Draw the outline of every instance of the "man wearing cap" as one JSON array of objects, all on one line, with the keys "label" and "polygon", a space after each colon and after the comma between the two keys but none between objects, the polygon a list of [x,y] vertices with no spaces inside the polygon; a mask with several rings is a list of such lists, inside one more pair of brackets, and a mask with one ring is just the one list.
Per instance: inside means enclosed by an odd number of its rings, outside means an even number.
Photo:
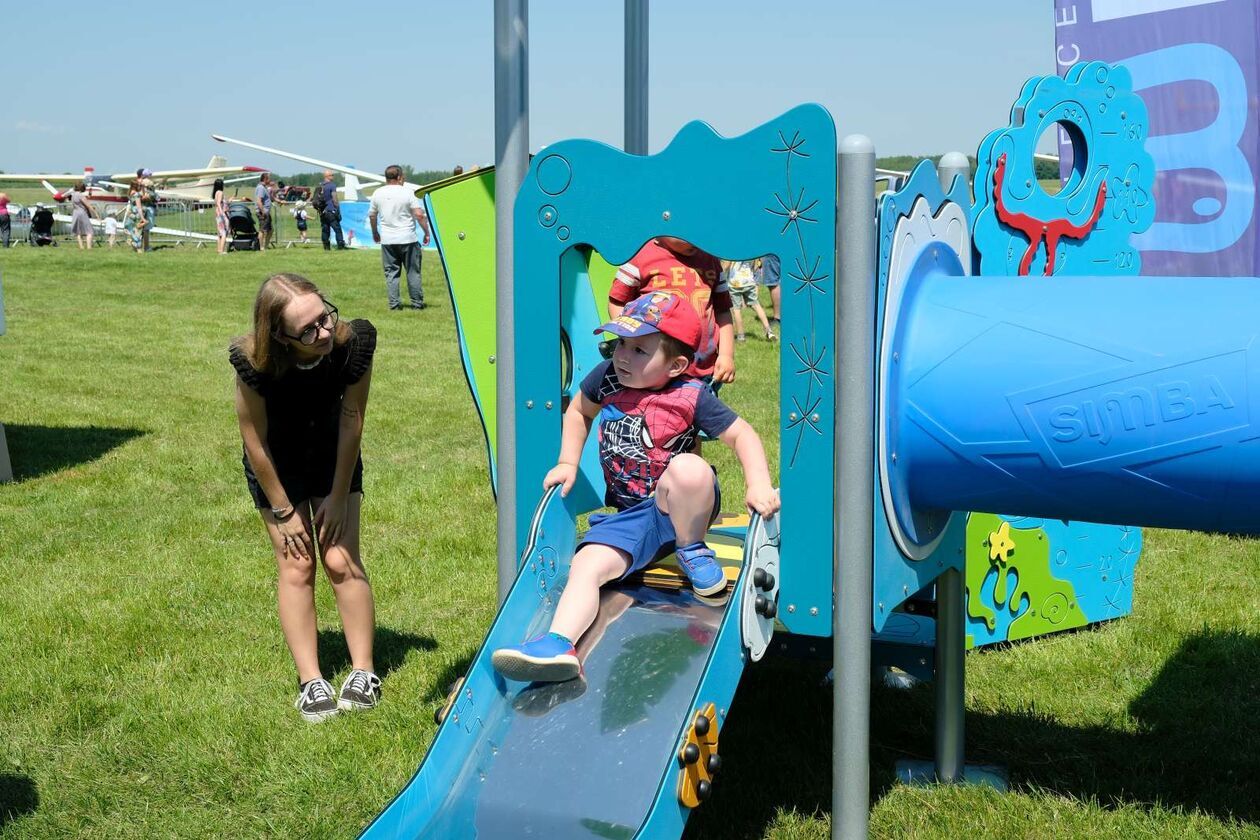
[{"label": "man wearing cap", "polygon": [[593,368],[563,416],[561,449],[557,465],[544,477],[543,488],[557,487],[566,496],[575,483],[584,443],[592,424],[598,421],[599,456],[606,484],[605,502],[617,512],[593,516],[572,562],[567,582],[548,633],[493,652],[492,665],[504,676],[514,680],[555,682],[579,677],[582,668],[576,645],[597,616],[600,589],[675,551],[696,595],[711,604],[724,603],[729,582],[703,538],[720,511],[721,498],[715,472],[694,450],[699,431],[719,439],[735,451],[746,477],[746,504],[766,517],[780,509],[759,436],[698,378],[687,373],[705,336],[700,317],[686,297],[666,292],[649,292],[633,300],[595,334],[607,331],[620,337],[611,359]]}]

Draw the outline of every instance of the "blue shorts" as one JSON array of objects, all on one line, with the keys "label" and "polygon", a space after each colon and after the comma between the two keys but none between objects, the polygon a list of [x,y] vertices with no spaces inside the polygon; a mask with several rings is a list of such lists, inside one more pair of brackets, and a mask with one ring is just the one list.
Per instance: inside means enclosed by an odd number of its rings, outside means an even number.
[{"label": "blue shorts", "polygon": [[[627,552],[632,560],[623,578],[674,552],[676,548],[676,534],[669,516],[661,512],[653,496],[633,506],[611,514],[593,514],[590,519],[590,528],[580,541],[578,549],[587,544],[605,545]],[[710,522],[716,521],[721,509],[721,489],[714,474],[714,502]]]}]

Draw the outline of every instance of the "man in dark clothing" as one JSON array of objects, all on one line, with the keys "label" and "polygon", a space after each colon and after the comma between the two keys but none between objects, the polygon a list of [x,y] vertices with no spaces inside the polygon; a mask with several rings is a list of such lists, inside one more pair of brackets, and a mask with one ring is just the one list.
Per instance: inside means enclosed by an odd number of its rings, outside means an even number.
[{"label": "man in dark clothing", "polygon": [[341,215],[334,180],[334,173],[330,170],[325,170],[323,183],[319,187],[324,200],[324,205],[320,213],[321,233],[322,244],[325,250],[331,250],[330,235],[335,234],[338,250],[344,250],[346,246],[341,226]]}]

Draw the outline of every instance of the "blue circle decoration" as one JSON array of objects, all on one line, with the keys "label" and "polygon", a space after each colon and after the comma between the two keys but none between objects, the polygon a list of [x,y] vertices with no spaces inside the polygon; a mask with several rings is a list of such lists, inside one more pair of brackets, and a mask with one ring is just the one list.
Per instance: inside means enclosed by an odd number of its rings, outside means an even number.
[{"label": "blue circle decoration", "polygon": [[559,195],[567,189],[572,179],[572,167],[566,159],[558,155],[553,154],[543,159],[536,169],[536,177],[539,187],[545,194],[553,196]]}]

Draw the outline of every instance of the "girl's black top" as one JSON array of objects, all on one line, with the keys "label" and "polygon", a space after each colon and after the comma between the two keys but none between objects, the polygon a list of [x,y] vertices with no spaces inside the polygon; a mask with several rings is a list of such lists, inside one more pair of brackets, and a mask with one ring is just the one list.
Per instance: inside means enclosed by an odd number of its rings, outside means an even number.
[{"label": "girl's black top", "polygon": [[311,473],[331,471],[336,461],[340,408],[346,387],[359,381],[370,367],[376,346],[376,330],[368,320],[359,319],[348,322],[353,335],[345,344],[336,347],[313,368],[305,370],[292,366],[278,378],[256,370],[242,351],[234,345],[229,351],[230,362],[242,381],[265,399],[268,428],[266,441],[280,479]]}]

